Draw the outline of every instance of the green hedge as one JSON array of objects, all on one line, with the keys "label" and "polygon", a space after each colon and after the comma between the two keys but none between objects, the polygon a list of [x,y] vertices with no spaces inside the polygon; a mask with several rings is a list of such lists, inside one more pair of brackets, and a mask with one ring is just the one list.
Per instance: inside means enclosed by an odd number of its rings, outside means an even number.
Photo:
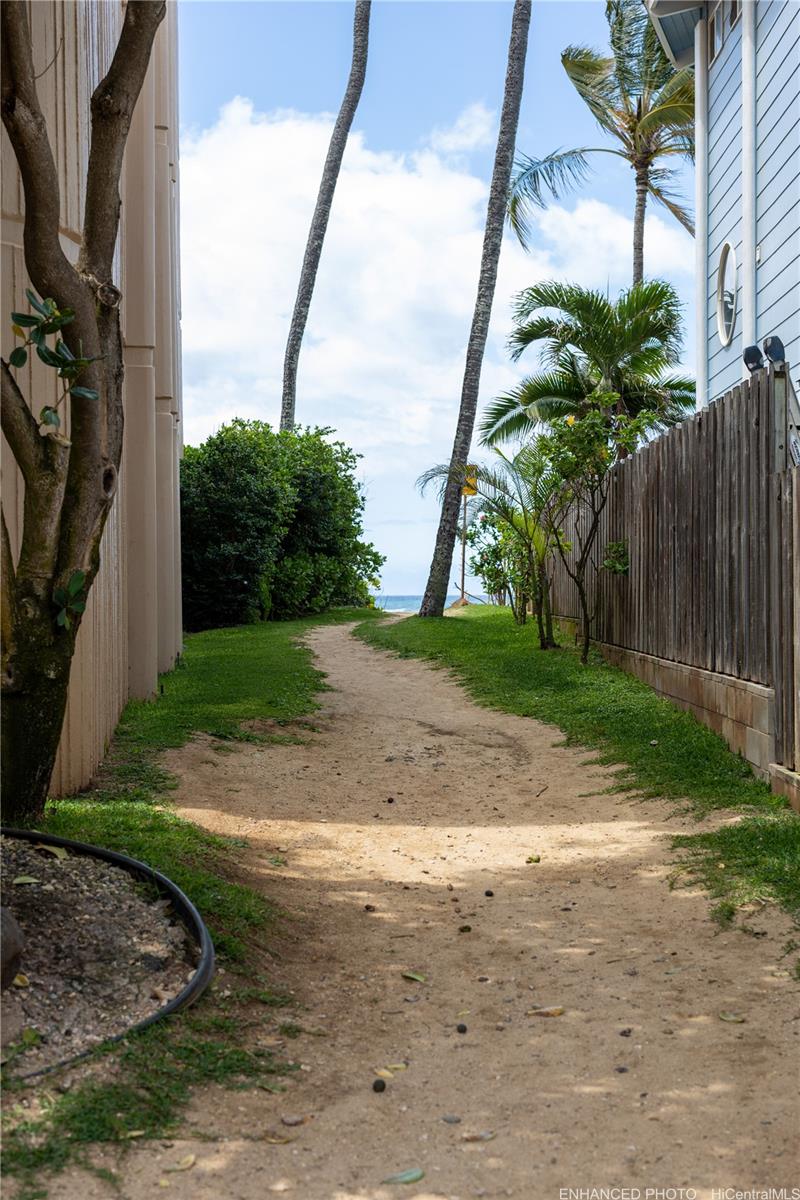
[{"label": "green hedge", "polygon": [[333,605],[361,605],[369,602],[369,588],[384,560],[372,545],[362,541],[363,494],[355,476],[358,456],[342,443],[327,440],[330,429],[306,429],[277,433],[263,422],[235,419],[197,448],[187,447],[181,469],[181,501],[184,622],[190,630],[317,613]]}]

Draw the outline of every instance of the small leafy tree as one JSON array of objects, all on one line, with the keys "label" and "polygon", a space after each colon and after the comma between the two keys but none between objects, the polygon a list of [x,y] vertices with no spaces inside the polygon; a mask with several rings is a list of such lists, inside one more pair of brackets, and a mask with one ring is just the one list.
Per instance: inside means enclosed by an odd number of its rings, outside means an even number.
[{"label": "small leafy tree", "polygon": [[280,439],[264,424],[236,419],[206,440],[201,447],[187,447],[181,465],[182,572],[184,624],[190,630],[250,622],[268,614],[270,579],[294,511],[295,497],[289,466]]},{"label": "small leafy tree", "polygon": [[530,590],[530,583],[527,558],[514,534],[499,519],[482,511],[470,525],[467,532],[467,543],[471,547],[470,570],[481,579],[484,589],[496,604],[504,605],[508,603],[517,624],[525,624],[527,619],[527,601]]},{"label": "small leafy tree", "polygon": [[[82,237],[75,266],[61,247],[59,177],[37,92],[26,0],[4,0],[2,6],[2,118],[20,172],[24,195],[24,250],[31,310],[11,317],[20,343],[2,364],[2,430],[26,485],[21,546],[15,559],[4,514],[2,521],[2,798],[4,818],[13,823],[33,823],[43,811],[62,727],[75,643],[88,595],[98,571],[100,540],[117,490],[123,433],[123,357],[119,307],[121,294],[114,280],[114,259],[120,216],[119,179],[131,120],[150,59],[154,37],[166,11],[165,0],[128,0],[114,59],[91,99],[91,128]],[[56,372],[63,385],[59,401],[33,414],[14,375],[32,353]],[[69,405],[69,437],[63,416]]]},{"label": "small leafy tree", "polygon": [[[581,610],[581,662],[588,662],[593,612],[589,602],[588,574],[595,566],[595,553],[601,518],[608,499],[611,469],[620,459],[633,452],[643,436],[652,414],[642,412],[633,418],[619,411],[619,396],[615,393],[598,393],[593,396],[591,405],[578,419],[573,416],[552,423],[548,430],[536,439],[537,449],[559,480],[558,486],[542,513],[542,521],[570,579],[576,584]],[[571,538],[565,537],[565,526],[570,520]]]},{"label": "small leafy tree", "polygon": [[328,441],[329,429],[301,430],[282,434],[282,446],[294,495],[292,516],[280,547],[271,581],[271,616],[282,618],[322,611],[331,606],[345,604],[362,605],[368,602],[370,585],[377,586],[379,571],[385,559],[373,546],[363,540],[364,495],[355,475],[359,456],[341,441]]},{"label": "small leafy tree", "polygon": [[328,441],[329,430],[296,429],[277,433],[264,422],[235,419],[199,447],[187,449],[181,471],[184,614],[187,628],[196,629],[314,613],[336,604],[365,604],[383,560],[373,546],[362,541],[363,495],[355,477],[357,456],[342,443]]},{"label": "small leafy tree", "polygon": [[[495,448],[495,462],[476,466],[473,476],[478,495],[475,502],[478,511],[491,517],[498,534],[497,565],[505,561],[507,568],[507,588],[511,594],[515,618],[519,624],[525,624],[528,600],[533,600],[542,650],[555,647],[550,602],[550,585],[547,568],[553,549],[550,532],[541,520],[560,479],[534,443],[522,447],[512,459]],[[430,483],[436,481],[442,494],[454,471],[443,463],[426,471],[417,482],[423,493]],[[455,469],[460,484],[466,476],[466,466]]]}]

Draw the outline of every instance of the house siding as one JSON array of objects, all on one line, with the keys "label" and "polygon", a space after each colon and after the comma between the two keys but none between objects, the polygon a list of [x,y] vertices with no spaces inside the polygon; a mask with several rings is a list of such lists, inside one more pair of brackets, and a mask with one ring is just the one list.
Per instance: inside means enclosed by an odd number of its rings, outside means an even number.
[{"label": "house siding", "polygon": [[756,9],[756,168],[757,172],[756,227],[757,265],[756,318],[758,343],[771,334],[777,334],[784,344],[793,379],[800,386],[800,6],[781,0],[759,0]]},{"label": "house siding", "polygon": [[741,96],[741,35],[741,18],[727,34],[721,51],[708,70],[708,244],[705,305],[707,317],[708,390],[710,399],[720,395],[738,383],[741,376],[742,334],[742,290],[737,288],[737,309],[734,335],[730,346],[722,346],[717,333],[716,304],[717,270],[723,245],[728,242],[734,247],[738,265],[742,260],[742,121]]},{"label": "house siding", "polygon": [[[800,387],[800,4],[779,0],[755,0],[755,255],[755,335],[760,346],[771,333],[782,339],[795,383]],[[743,226],[742,121],[742,17],[732,29],[727,28],[722,51],[708,69],[708,137],[706,274],[699,287],[699,301],[706,316],[707,395],[700,403],[712,400],[736,385],[744,374],[742,359],[744,346],[742,277],[744,270],[753,266],[743,261],[749,243]],[[730,346],[722,346],[716,327],[716,288],[720,254],[726,240],[735,248],[738,270],[736,329]]]},{"label": "house siding", "polygon": [[[132,332],[165,296],[168,310],[162,320],[170,335],[151,338],[150,356],[161,357],[162,370],[174,380],[169,392],[170,422],[163,435],[169,440],[169,489],[141,498],[142,445],[128,432],[117,494],[106,524],[100,551],[101,567],[90,593],[73,660],[67,708],[51,788],[52,795],[65,795],[88,784],[101,762],[128,695],[154,695],[157,682],[155,653],[149,679],[141,687],[131,680],[144,655],[141,613],[148,612],[150,625],[162,624],[170,633],[161,665],[170,666],[180,646],[180,623],[175,617],[175,593],[179,594],[179,564],[173,563],[163,589],[174,608],[168,619],[142,591],[138,564],[131,547],[142,524],[130,501],[135,497],[153,512],[150,529],[171,530],[173,545],[179,545],[175,483],[180,448],[180,407],[179,332],[177,328],[178,267],[175,210],[177,203],[177,123],[174,71],[176,45],[175,4],[171,4],[157,36],[156,59],[149,70],[168,79],[157,128],[135,121],[129,140],[129,153],[137,138],[165,147],[162,188],[166,203],[165,228],[150,291],[142,286],[142,255],[131,235],[134,205],[148,206],[148,198],[139,178],[130,176],[114,274],[123,292],[122,320],[128,362]],[[67,257],[76,262],[80,242],[89,144],[91,94],[113,57],[124,13],[122,0],[37,0],[28,7],[37,86],[59,176],[62,244]],[[4,130],[2,134],[2,351],[6,359],[14,343],[9,315],[12,310],[28,310],[25,288],[29,287],[22,246],[24,199],[13,152]],[[23,519],[24,485],[5,440],[2,445],[2,503],[15,558],[19,548]],[[35,413],[57,398],[54,373],[33,357],[15,374]],[[123,398],[128,416],[136,415],[142,403],[134,372],[128,371]],[[141,337],[136,336],[132,350],[142,357]]]}]

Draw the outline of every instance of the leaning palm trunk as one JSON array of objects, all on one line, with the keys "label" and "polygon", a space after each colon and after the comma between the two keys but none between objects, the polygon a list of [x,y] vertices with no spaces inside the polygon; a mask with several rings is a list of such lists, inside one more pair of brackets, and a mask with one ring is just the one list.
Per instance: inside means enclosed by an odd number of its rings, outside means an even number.
[{"label": "leaning palm trunk", "polygon": [[285,354],[280,429],[291,429],[295,422],[297,372],[300,353],[335,190],[348,137],[364,85],[367,61],[371,0],[356,0],[353,33],[353,52],[351,69],[345,93],[331,138],[307,241]]},{"label": "leaning palm trunk", "polygon": [[460,493],[459,464],[467,463],[474,426],[483,358],[494,296],[524,78],[524,70],[532,0],[515,0],[512,20],[504,98],[489,197],[477,296],[468,345],[459,412],[451,459],[451,470],[445,488],[440,519],[429,576],[419,615],[442,617],[458,524]]}]

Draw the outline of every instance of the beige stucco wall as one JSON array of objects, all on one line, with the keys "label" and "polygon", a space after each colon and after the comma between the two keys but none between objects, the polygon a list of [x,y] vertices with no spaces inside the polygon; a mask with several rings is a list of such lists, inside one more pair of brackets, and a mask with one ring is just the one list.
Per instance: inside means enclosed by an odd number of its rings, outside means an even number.
[{"label": "beige stucco wall", "polygon": [[[172,667],[181,642],[177,479],[180,450],[179,282],[177,232],[177,37],[175,4],[170,3],[130,135],[122,188],[123,216],[117,258],[126,349],[125,444],[119,489],[103,536],[100,571],[90,595],[73,665],[68,707],[52,787],[53,794],[64,794],[86,785],[99,765],[128,696],[155,696],[158,671]],[[89,140],[89,101],[113,54],[124,11],[122,0],[35,0],[29,8],[37,83],[58,168],[61,190],[62,238],[67,253],[74,259],[79,244]],[[2,352],[6,358],[13,344],[9,314],[12,309],[28,309],[22,243],[23,195],[11,148],[2,132]],[[3,443],[2,498],[15,552],[21,533],[23,485],[7,446]],[[35,412],[56,395],[53,374],[37,360],[16,375]]]}]

